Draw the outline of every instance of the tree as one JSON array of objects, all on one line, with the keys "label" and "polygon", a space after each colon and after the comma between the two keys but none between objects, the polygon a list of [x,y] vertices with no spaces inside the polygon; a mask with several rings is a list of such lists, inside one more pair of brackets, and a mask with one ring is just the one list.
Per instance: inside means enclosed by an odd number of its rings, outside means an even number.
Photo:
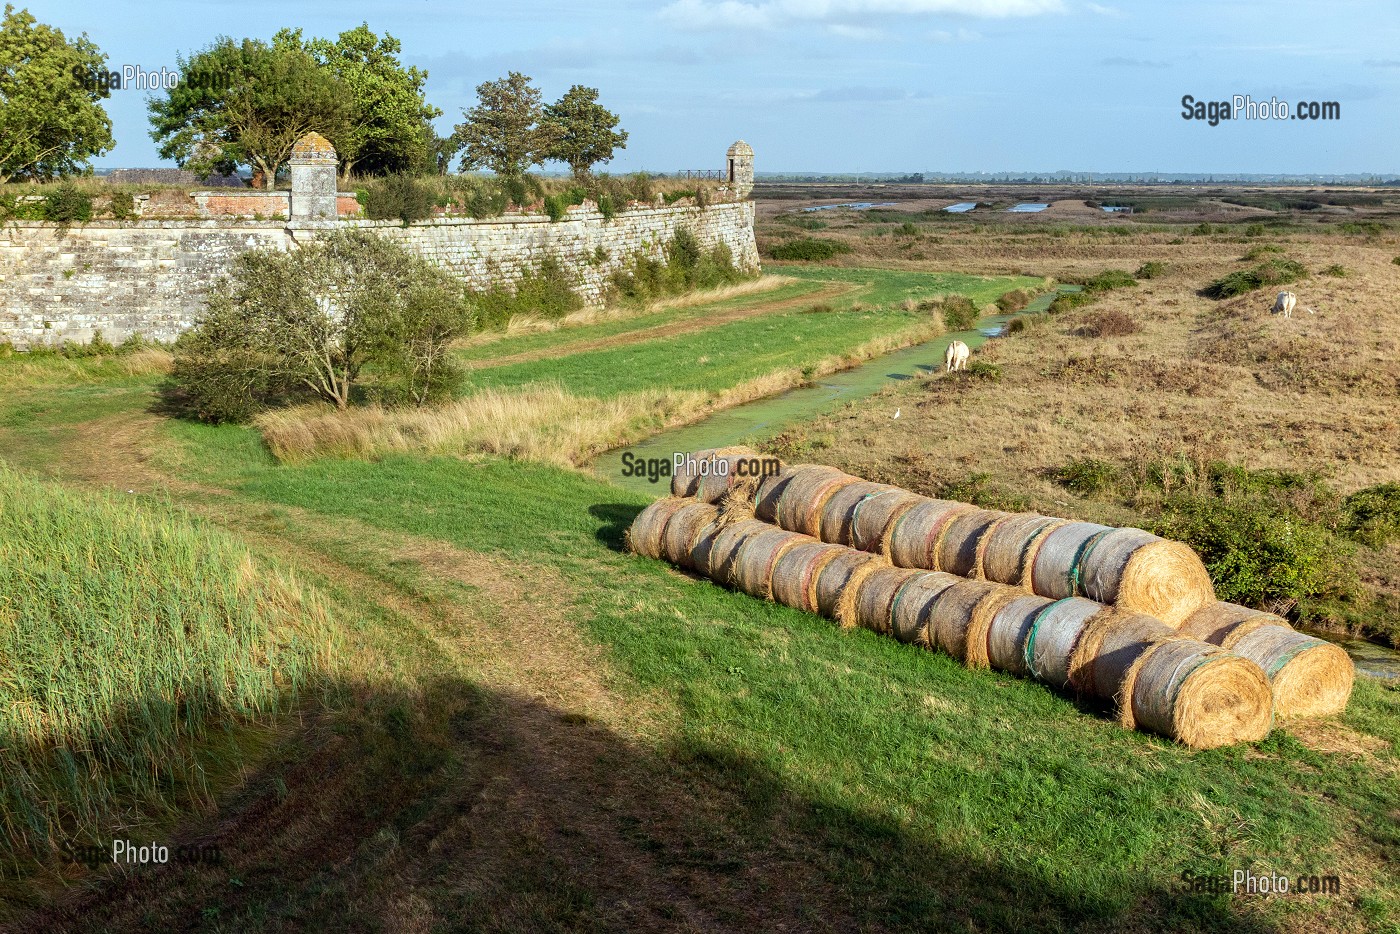
[{"label": "tree", "polygon": [[114,145],[110,120],[100,102],[109,96],[107,77],[105,55],[85,36],[69,41],[60,30],[37,22],[31,14],[7,4],[0,25],[0,184],[16,177],[39,180],[63,177],[85,169],[90,157],[108,152]]},{"label": "tree", "polygon": [[283,30],[274,37],[274,46],[288,46],[306,51],[323,68],[327,69],[349,88],[354,102],[346,129],[336,141],[342,176],[347,178],[357,168],[364,174],[385,175],[412,170],[428,158],[423,150],[428,141],[424,131],[443,112],[427,103],[423,92],[428,73],[415,67],[404,68],[398,57],[402,49],[400,41],[387,33],[380,39],[365,24],[341,34],[335,42],[319,38],[303,42],[300,30]]},{"label": "tree", "polygon": [[160,155],[201,174],[247,165],[260,172],[268,189],[273,187],[277,171],[286,163],[297,140],[315,130],[336,144],[347,132],[355,104],[349,88],[329,70],[321,68],[307,51],[286,45],[272,46],[252,38],[237,42],[226,37],[180,63],[181,81],[162,98],[154,98],[148,103],[153,138],[161,144]]},{"label": "tree", "polygon": [[201,321],[177,343],[173,374],[193,414],[208,421],[242,420],[263,404],[309,396],[347,409],[367,366],[381,370],[388,393],[422,404],[450,388],[456,371],[447,350],[451,341],[470,327],[471,315],[462,284],[449,274],[387,239],[358,231],[340,231],[295,251],[254,251],[241,255],[228,282],[212,291]]},{"label": "tree", "polygon": [[568,164],[576,178],[586,178],[594,164],[610,162],[616,149],[624,149],[628,136],[627,131],[615,131],[620,118],[597,103],[598,90],[575,84],[564,96],[544,109],[543,121],[553,129],[554,140],[547,157]]},{"label": "tree", "polygon": [[464,152],[461,161],[461,169],[486,167],[507,178],[521,178],[531,166],[540,164],[547,158],[558,131],[552,124],[542,123],[543,111],[540,92],[533,86],[529,77],[517,72],[510,72],[507,77],[478,85],[478,105],[463,114],[467,121],[455,127],[455,136],[461,141]]}]

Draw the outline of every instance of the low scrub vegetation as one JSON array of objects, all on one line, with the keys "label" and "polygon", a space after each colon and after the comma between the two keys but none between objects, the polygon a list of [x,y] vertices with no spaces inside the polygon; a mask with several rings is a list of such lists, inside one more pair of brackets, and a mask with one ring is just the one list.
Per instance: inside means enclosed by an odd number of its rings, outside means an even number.
[{"label": "low scrub vegetation", "polygon": [[1125,336],[1137,333],[1143,329],[1135,318],[1127,312],[1117,309],[1102,309],[1087,313],[1081,325],[1074,332],[1081,336],[1097,338]]},{"label": "low scrub vegetation", "polygon": [[195,745],[220,723],[261,718],[285,710],[292,695],[329,668],[334,643],[324,605],[292,579],[261,568],[234,539],[192,524],[168,510],[156,513],[102,496],[75,493],[0,467],[0,655],[6,662],[0,685],[0,851],[7,863],[47,854],[59,846],[110,844],[112,827],[131,830],[175,807],[196,806],[207,798],[206,765]]},{"label": "low scrub vegetation", "polygon": [[973,328],[980,316],[980,310],[972,299],[962,294],[954,293],[944,297],[939,307],[945,328],[949,331],[965,331]]},{"label": "low scrub vegetation", "polygon": [[1287,284],[1306,277],[1308,273],[1301,263],[1290,259],[1272,258],[1250,269],[1232,272],[1206,286],[1201,293],[1208,297],[1218,299],[1229,298],[1262,288]]},{"label": "low scrub vegetation", "polygon": [[1342,264],[1332,264],[1321,270],[1321,274],[1327,276],[1337,278],[1347,278],[1352,275],[1351,271]]},{"label": "low scrub vegetation", "polygon": [[852,252],[852,247],[841,241],[828,239],[798,238],[777,243],[768,250],[770,258],[783,261],[823,261],[838,255]]},{"label": "low scrub vegetation", "polygon": [[999,310],[1004,313],[1010,313],[1022,310],[1028,306],[1035,293],[1030,290],[1021,288],[1005,292],[997,299],[996,304]]},{"label": "low scrub vegetation", "polygon": [[1166,265],[1158,261],[1148,261],[1141,264],[1133,275],[1136,280],[1149,280],[1161,277],[1166,271]]},{"label": "low scrub vegetation", "polygon": [[399,219],[404,225],[429,218],[436,204],[436,198],[431,188],[418,178],[407,174],[394,174],[371,182],[357,192],[366,216],[373,220]]},{"label": "low scrub vegetation", "polygon": [[1083,291],[1087,293],[1099,293],[1127,287],[1135,287],[1137,282],[1133,275],[1124,270],[1110,269],[1089,278],[1083,282]]},{"label": "low scrub vegetation", "polygon": [[708,289],[736,282],[749,276],[736,267],[730,249],[722,242],[705,251],[694,232],[682,227],[664,247],[664,260],[640,252],[613,275],[613,290],[616,297],[635,303],[644,303],[697,288]]},{"label": "low scrub vegetation", "polygon": [[1222,462],[1198,463],[1186,459],[1113,462],[1088,457],[1070,462],[1053,472],[1057,481],[1080,496],[1122,503],[1140,513],[1151,532],[1190,543],[1208,565],[1220,599],[1294,615],[1303,621],[1352,622],[1369,607],[1358,580],[1357,544],[1378,548],[1400,538],[1400,486],[1389,484],[1362,490],[1344,498],[1318,476],[1282,470],[1253,470]]}]

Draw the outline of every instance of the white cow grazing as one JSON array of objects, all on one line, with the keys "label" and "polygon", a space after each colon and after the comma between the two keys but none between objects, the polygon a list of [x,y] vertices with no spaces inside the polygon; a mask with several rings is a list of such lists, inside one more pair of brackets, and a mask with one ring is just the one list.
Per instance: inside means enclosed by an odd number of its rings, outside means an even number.
[{"label": "white cow grazing", "polygon": [[1285,318],[1290,318],[1297,302],[1297,295],[1288,290],[1278,293],[1274,306],[1270,309],[1272,314],[1281,314]]},{"label": "white cow grazing", "polygon": [[949,345],[945,353],[945,371],[948,372],[965,370],[970,353],[968,346],[962,341],[954,340]]}]

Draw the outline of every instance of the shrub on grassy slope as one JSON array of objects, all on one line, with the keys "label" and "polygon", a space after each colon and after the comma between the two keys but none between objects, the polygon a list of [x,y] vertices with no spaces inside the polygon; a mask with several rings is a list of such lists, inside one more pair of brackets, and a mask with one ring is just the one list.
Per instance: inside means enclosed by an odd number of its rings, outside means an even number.
[{"label": "shrub on grassy slope", "polygon": [[8,859],[41,852],[60,843],[107,841],[168,808],[197,803],[208,793],[193,744],[219,722],[265,717],[285,708],[288,698],[328,664],[333,643],[323,604],[289,579],[264,571],[233,539],[190,522],[112,499],[76,493],[0,467],[0,659],[0,815],[0,853]]}]

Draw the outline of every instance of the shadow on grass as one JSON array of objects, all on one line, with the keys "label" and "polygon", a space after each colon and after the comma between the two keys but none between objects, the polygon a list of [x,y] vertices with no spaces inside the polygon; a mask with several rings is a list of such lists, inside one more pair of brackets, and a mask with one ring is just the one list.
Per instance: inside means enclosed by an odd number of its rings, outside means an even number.
[{"label": "shadow on grass", "polygon": [[595,533],[596,540],[615,552],[626,552],[624,535],[635,518],[646,507],[627,503],[599,503],[589,507],[590,514],[604,523]]},{"label": "shadow on grass", "polygon": [[448,678],[412,694],[386,693],[361,685],[336,685],[339,708],[309,720],[293,744],[221,807],[221,816],[176,837],[218,847],[220,862],[98,872],[89,884],[16,920],[15,930],[38,931],[682,931],[1199,930],[1268,931],[1223,903],[1169,890],[1150,890],[1115,904],[1057,881],[1052,869],[1012,869],[1011,860],[970,854],[951,842],[909,832],[889,819],[801,793],[767,767],[726,746],[695,739],[652,747],[628,741],[601,723],[528,697]]}]

